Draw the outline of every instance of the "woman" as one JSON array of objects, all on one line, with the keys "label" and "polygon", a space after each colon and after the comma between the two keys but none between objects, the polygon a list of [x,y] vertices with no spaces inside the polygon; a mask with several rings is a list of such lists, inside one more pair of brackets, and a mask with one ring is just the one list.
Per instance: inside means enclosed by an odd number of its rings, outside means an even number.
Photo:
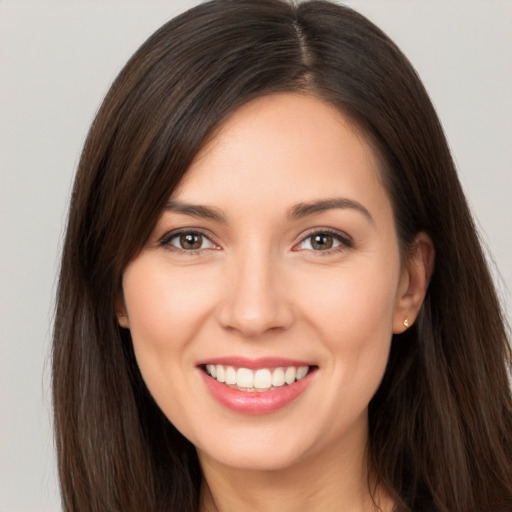
[{"label": "woman", "polygon": [[94,121],[82,155],[73,193],[62,263],[54,337],[54,405],[60,476],[65,510],[201,510],[502,511],[512,509],[512,406],[507,371],[511,356],[500,308],[439,121],[422,85],[407,60],[380,30],[354,11],[326,2],[305,2],[296,6],[277,0],[216,0],[193,9],[164,25],[134,55],[114,83]]}]

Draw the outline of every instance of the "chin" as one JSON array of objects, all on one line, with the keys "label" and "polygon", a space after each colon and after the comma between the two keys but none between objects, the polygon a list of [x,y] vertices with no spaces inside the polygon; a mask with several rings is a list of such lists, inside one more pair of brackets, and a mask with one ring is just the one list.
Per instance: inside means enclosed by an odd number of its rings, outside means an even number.
[{"label": "chin", "polygon": [[[205,454],[207,458],[214,459],[216,463],[240,471],[246,471],[263,472],[278,471],[288,469],[297,464],[303,459],[298,453],[289,453],[270,451],[255,450],[231,451],[220,453]],[[200,461],[203,454],[199,453]]]},{"label": "chin", "polygon": [[254,471],[277,471],[290,468],[304,460],[317,451],[321,451],[322,447],[317,445],[305,429],[295,429],[296,435],[301,430],[301,436],[290,435],[290,428],[277,431],[269,426],[263,427],[259,429],[240,429],[215,438],[211,438],[204,445],[198,443],[198,454],[202,463],[206,461],[239,470]]}]

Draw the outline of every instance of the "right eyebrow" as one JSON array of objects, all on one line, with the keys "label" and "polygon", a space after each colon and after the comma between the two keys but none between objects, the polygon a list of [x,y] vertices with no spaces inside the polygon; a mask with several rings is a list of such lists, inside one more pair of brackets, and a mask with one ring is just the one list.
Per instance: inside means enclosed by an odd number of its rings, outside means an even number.
[{"label": "right eyebrow", "polygon": [[213,220],[222,223],[226,223],[226,218],[222,211],[216,208],[201,205],[197,205],[186,203],[176,200],[169,200],[165,206],[165,210],[195,217]]}]

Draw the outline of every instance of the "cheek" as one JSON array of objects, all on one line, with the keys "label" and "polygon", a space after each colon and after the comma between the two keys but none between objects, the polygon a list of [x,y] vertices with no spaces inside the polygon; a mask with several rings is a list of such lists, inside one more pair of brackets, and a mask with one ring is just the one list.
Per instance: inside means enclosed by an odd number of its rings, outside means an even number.
[{"label": "cheek", "polygon": [[[393,331],[393,314],[395,306],[400,264],[386,266],[363,265],[337,269],[322,276],[317,275],[307,286],[309,293],[304,295],[304,305],[302,309],[306,312],[308,323],[321,337],[322,342],[330,355],[327,365],[338,388],[345,390],[344,400],[352,405],[354,410],[368,403],[378,387],[386,368]],[[387,272],[383,273],[382,268],[387,268]]]},{"label": "cheek", "polygon": [[187,431],[191,429],[190,418],[194,416],[192,395],[195,391],[190,386],[189,381],[194,371],[194,359],[191,351],[192,341],[203,326],[205,317],[208,316],[214,302],[215,288],[206,285],[213,280],[205,280],[205,276],[197,271],[173,271],[167,263],[141,258],[133,262],[126,270],[123,277],[123,292],[135,356],[141,373],[148,389],[160,408],[179,430]]},{"label": "cheek", "polygon": [[339,425],[344,426],[350,420],[363,413],[379,386],[387,365],[392,336],[393,318],[398,272],[391,268],[388,274],[383,274],[382,269],[373,272],[370,266],[359,269],[341,270],[336,275],[326,276],[324,282],[316,280],[317,287],[309,295],[308,318],[309,324],[321,335],[321,339],[329,355],[323,362],[326,371],[329,375],[330,386],[341,391],[330,395],[326,393],[326,407],[332,411],[335,416],[332,421],[333,436],[338,434]]},{"label": "cheek", "polygon": [[137,260],[126,269],[123,279],[124,298],[135,352],[142,372],[149,365],[163,365],[181,362],[181,358],[186,357],[186,348],[203,324],[202,318],[208,315],[214,301],[214,290],[206,284],[212,280],[205,282],[197,272],[171,272],[168,266],[147,265]]},{"label": "cheek", "polygon": [[[357,268],[341,268],[321,274],[317,273],[309,278],[302,279],[301,285],[296,295],[301,297],[305,305],[303,309],[311,320],[319,325],[323,325],[333,333],[352,333],[351,339],[355,333],[370,333],[376,329],[392,333],[392,322],[396,299],[398,276],[398,269],[391,266],[374,267],[362,265]],[[383,272],[382,268],[387,268],[387,272]]]}]

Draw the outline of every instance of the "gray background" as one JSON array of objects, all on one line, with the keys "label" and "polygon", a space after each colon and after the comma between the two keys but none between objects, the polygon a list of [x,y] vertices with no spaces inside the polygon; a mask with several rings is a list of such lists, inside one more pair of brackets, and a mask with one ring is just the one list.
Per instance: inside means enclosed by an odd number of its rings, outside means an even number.
[{"label": "gray background", "polygon": [[[174,14],[198,2],[183,1],[0,0],[0,512],[60,511],[50,419],[49,364],[52,305],[60,247],[72,179],[86,132],[102,97],[121,66],[146,37]],[[348,2],[376,22],[398,43],[419,71],[441,117],[470,203],[485,241],[496,263],[498,286],[511,319],[512,255],[512,4],[510,0],[361,0]]]}]

